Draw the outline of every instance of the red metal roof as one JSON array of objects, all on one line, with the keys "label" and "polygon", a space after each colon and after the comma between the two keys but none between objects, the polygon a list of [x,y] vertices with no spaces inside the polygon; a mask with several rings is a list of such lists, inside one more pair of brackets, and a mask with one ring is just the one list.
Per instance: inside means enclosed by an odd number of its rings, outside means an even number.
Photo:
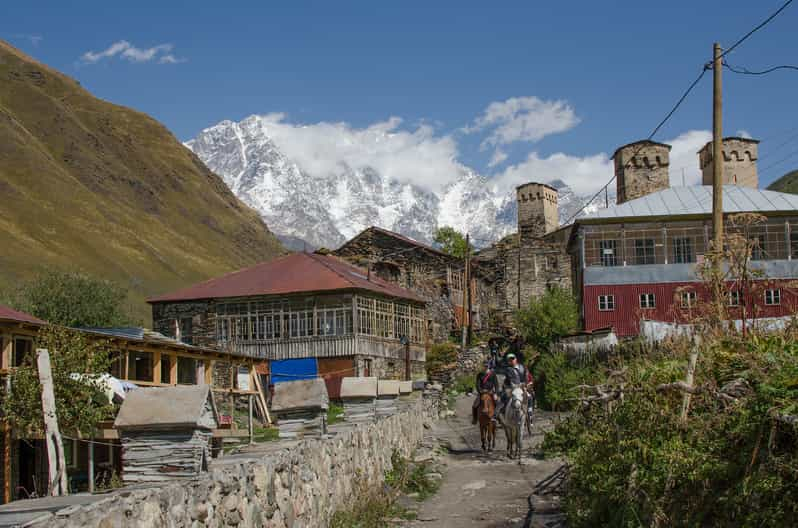
[{"label": "red metal roof", "polygon": [[150,303],[220,298],[241,297],[260,295],[280,295],[341,290],[365,290],[388,296],[424,302],[423,298],[412,292],[377,277],[373,273],[369,279],[366,271],[332,256],[304,253],[294,253],[285,256],[184,288],[174,292],[148,299]]},{"label": "red metal roof", "polygon": [[32,315],[22,312],[14,310],[9,307],[0,304],[0,320],[8,320],[16,322],[20,322],[36,324],[46,324],[46,322]]}]

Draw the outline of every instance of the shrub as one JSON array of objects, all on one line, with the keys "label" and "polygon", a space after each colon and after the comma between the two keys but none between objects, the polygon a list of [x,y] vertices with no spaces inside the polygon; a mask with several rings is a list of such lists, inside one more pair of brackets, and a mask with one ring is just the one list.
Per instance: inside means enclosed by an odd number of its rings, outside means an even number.
[{"label": "shrub", "polygon": [[457,359],[458,348],[454,343],[448,342],[439,343],[433,344],[427,354],[426,363],[427,373],[432,372],[444,366],[455,363]]},{"label": "shrub", "polygon": [[593,385],[600,375],[597,366],[573,367],[563,352],[556,351],[541,354],[535,362],[532,373],[536,381],[537,401],[542,408],[550,410],[567,410],[574,406],[573,399],[577,397],[579,393],[574,387],[585,384]]},{"label": "shrub", "polygon": [[572,294],[566,289],[555,287],[546,291],[544,295],[538,298],[533,298],[528,306],[517,311],[515,315],[515,324],[527,342],[541,352],[547,351],[553,341],[557,338],[572,332],[577,328],[579,320],[579,312],[577,304]]}]

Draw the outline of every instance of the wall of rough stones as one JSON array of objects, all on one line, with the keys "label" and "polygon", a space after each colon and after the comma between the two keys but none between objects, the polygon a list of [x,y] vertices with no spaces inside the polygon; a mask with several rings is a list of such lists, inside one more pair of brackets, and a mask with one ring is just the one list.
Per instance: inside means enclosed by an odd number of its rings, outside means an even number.
[{"label": "wall of rough stones", "polygon": [[391,468],[391,455],[395,449],[407,457],[422,440],[425,421],[436,411],[428,406],[427,400],[420,398],[408,410],[374,424],[351,426],[329,439],[308,439],[252,460],[215,463],[208,474],[194,481],[167,484],[156,488],[120,490],[91,505],[70,507],[32,525],[38,528],[66,528],[89,527],[112,528],[143,527],[294,527],[313,528],[327,525],[336,510],[348,508],[353,498],[364,489],[379,489],[386,471]]}]

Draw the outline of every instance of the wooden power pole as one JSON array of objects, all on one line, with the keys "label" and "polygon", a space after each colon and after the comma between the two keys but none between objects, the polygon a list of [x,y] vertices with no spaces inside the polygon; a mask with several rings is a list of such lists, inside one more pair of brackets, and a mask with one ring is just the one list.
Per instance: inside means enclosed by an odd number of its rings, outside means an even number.
[{"label": "wooden power pole", "polygon": [[462,340],[461,342],[462,350],[466,349],[468,337],[468,328],[469,322],[467,321],[468,315],[467,311],[468,305],[468,296],[469,292],[468,281],[468,266],[469,256],[470,236],[467,232],[466,237],[466,245],[464,262],[463,279],[462,285],[463,290],[462,301],[461,320]]},{"label": "wooden power pole", "polygon": [[715,265],[720,266],[720,255],[723,249],[723,204],[722,200],[723,180],[723,167],[722,110],[722,86],[721,75],[722,69],[721,48],[719,43],[715,43],[713,47],[713,146],[712,150],[713,166],[713,239],[714,247],[717,257]]}]

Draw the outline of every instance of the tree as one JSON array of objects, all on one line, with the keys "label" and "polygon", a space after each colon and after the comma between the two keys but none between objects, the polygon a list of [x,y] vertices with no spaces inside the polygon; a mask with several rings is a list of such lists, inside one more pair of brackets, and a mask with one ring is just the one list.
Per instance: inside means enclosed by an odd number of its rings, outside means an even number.
[{"label": "tree", "polygon": [[129,323],[129,318],[123,306],[127,298],[127,290],[114,283],[79,273],[50,270],[22,284],[13,296],[12,303],[16,308],[32,314],[52,324],[70,327],[98,327],[121,326]]},{"label": "tree", "polygon": [[437,229],[434,236],[434,241],[440,245],[442,251],[460,258],[465,258],[469,248],[464,235],[450,226],[445,226]]},{"label": "tree", "polygon": [[516,326],[527,342],[539,351],[546,351],[554,340],[573,331],[577,328],[579,317],[577,304],[572,294],[564,288],[555,287],[547,290],[543,296],[531,300],[528,306],[517,311],[515,315]]},{"label": "tree", "polygon": [[[44,326],[37,335],[37,347],[47,349],[50,353],[51,366],[59,427],[65,435],[90,435],[97,423],[110,415],[110,404],[104,393],[105,387],[99,376],[107,372],[110,364],[111,351],[105,341],[89,338],[85,333],[62,327]],[[35,356],[22,358],[21,364],[10,372],[10,388],[2,402],[2,412],[9,424],[22,436],[40,434],[43,430],[41,391]]]}]

